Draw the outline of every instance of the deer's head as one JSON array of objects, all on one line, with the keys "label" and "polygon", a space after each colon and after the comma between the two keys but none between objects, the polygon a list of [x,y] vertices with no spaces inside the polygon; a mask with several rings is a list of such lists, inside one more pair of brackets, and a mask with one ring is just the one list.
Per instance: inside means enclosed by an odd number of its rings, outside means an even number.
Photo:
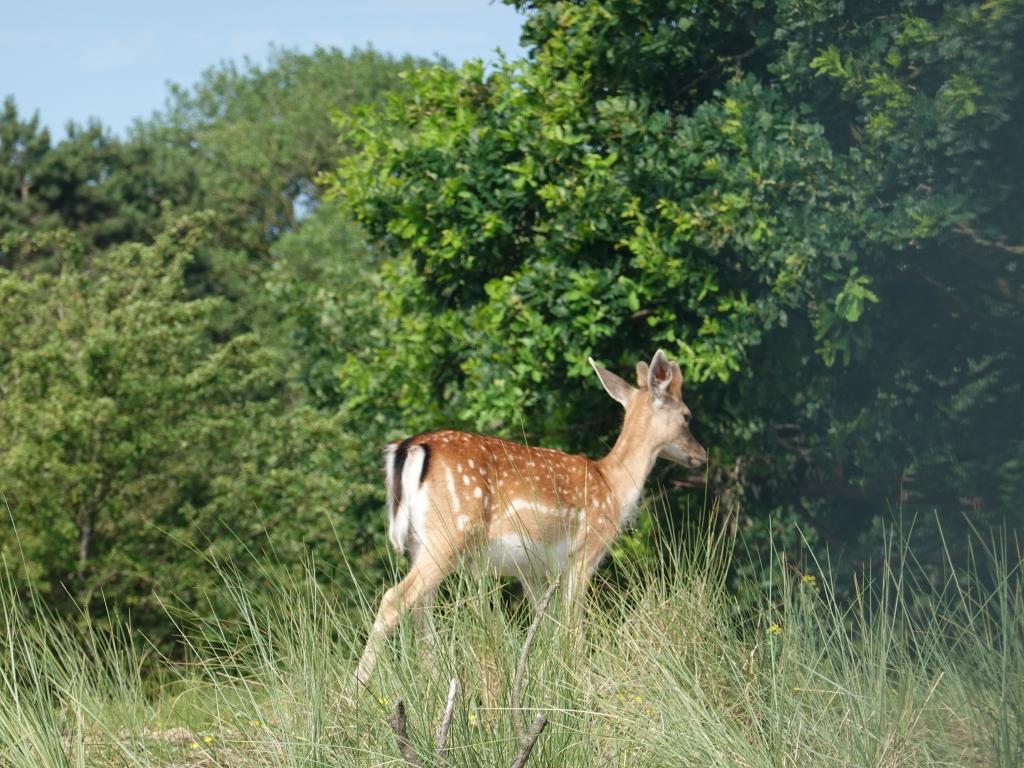
[{"label": "deer's head", "polygon": [[618,376],[590,361],[607,393],[626,409],[623,432],[652,445],[658,456],[690,468],[702,467],[707,461],[707,452],[695,439],[690,431],[691,411],[683,400],[683,377],[678,363],[668,360],[662,351],[658,349],[650,364],[639,362],[636,368],[637,387],[634,387]]}]

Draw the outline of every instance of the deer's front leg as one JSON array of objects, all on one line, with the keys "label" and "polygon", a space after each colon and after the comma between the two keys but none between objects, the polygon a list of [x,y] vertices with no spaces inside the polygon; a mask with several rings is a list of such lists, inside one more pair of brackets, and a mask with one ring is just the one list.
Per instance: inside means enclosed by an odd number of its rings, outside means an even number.
[{"label": "deer's front leg", "polygon": [[605,535],[590,535],[585,537],[581,545],[565,568],[562,577],[564,583],[563,620],[567,626],[579,626],[584,609],[589,585],[595,572],[606,555],[613,540],[605,524],[599,532]]}]

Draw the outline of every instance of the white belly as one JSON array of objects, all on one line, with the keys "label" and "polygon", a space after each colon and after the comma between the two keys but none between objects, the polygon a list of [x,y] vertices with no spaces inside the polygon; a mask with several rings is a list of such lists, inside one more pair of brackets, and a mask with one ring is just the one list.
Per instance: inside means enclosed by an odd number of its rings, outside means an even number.
[{"label": "white belly", "polygon": [[570,540],[566,539],[548,544],[527,541],[517,534],[509,534],[489,541],[482,557],[485,565],[499,575],[512,577],[561,571],[567,563],[570,549]]}]

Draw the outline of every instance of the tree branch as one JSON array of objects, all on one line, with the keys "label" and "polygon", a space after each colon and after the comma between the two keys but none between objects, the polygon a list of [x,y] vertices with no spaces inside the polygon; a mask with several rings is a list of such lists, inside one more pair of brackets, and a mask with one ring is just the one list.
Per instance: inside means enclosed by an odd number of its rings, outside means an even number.
[{"label": "tree branch", "polygon": [[535,718],[529,729],[523,737],[520,743],[520,748],[510,768],[523,768],[527,761],[538,738],[547,725],[548,721],[545,715],[538,713]]},{"label": "tree branch", "polygon": [[521,689],[529,652],[541,622],[552,598],[560,582],[560,575],[551,582],[538,605],[534,618],[529,628],[517,662],[514,676],[512,692],[512,706],[513,714],[521,740],[525,738],[522,706],[521,701]]},{"label": "tree branch", "polygon": [[407,722],[405,707],[403,700],[398,700],[392,714],[387,720],[394,733],[397,745],[401,755],[410,768],[422,768],[408,737]]},{"label": "tree branch", "polygon": [[457,678],[453,677],[450,682],[449,690],[446,704],[444,712],[436,733],[436,751],[439,761],[439,765],[446,765],[447,750],[446,745],[448,733],[450,728],[459,687]]},{"label": "tree branch", "polygon": [[1017,255],[1024,255],[1024,246],[1020,245],[1009,245],[1002,241],[997,241],[989,240],[980,236],[968,224],[962,223],[957,225],[956,230],[959,234],[968,238],[977,244],[986,247]]}]

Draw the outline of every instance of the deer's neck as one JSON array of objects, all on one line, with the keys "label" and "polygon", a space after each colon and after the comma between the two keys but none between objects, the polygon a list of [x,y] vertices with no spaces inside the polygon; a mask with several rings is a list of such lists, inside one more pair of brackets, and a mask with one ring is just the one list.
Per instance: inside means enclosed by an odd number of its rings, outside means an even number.
[{"label": "deer's neck", "polygon": [[601,473],[610,486],[611,490],[617,501],[620,518],[631,516],[639,500],[644,485],[657,457],[657,449],[643,439],[643,435],[632,429],[628,418],[611,452],[596,462]]}]

